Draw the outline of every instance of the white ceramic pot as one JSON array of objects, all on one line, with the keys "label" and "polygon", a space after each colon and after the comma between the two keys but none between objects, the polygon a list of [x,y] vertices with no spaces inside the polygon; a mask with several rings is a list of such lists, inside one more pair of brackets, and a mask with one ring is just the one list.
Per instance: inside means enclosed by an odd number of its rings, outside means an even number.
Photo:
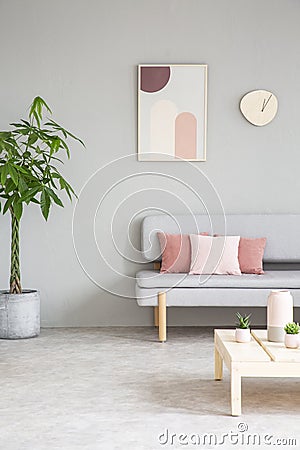
[{"label": "white ceramic pot", "polygon": [[288,290],[272,290],[268,296],[267,307],[267,320],[268,340],[274,342],[283,342],[285,334],[284,328],[287,323],[293,322],[293,298]]},{"label": "white ceramic pot", "polygon": [[289,348],[293,348],[295,349],[299,347],[300,341],[299,343],[300,338],[299,334],[287,334],[286,332],[285,336],[284,341],[286,347]]},{"label": "white ceramic pot", "polygon": [[251,341],[251,336],[249,327],[248,329],[246,329],[236,328],[235,334],[235,338],[237,342],[242,343],[246,343]]}]

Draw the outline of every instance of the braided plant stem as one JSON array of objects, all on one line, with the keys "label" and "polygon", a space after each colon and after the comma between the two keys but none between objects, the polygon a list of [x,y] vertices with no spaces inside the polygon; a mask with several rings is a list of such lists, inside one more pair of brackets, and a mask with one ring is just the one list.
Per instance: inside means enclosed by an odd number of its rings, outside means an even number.
[{"label": "braided plant stem", "polygon": [[16,217],[12,208],[10,208],[11,216],[11,257],[10,280],[10,294],[17,294],[22,293],[20,278],[20,264],[19,241],[19,222]]}]

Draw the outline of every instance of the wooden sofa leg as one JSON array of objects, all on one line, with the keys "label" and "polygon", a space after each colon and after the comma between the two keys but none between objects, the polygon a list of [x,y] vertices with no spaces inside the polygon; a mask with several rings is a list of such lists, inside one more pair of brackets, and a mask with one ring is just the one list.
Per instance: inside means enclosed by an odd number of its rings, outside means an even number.
[{"label": "wooden sofa leg", "polygon": [[154,326],[157,327],[159,326],[159,310],[158,306],[155,306],[154,309]]},{"label": "wooden sofa leg", "polygon": [[165,342],[166,340],[166,293],[163,292],[158,294],[158,309],[159,329],[159,341],[161,342]]}]

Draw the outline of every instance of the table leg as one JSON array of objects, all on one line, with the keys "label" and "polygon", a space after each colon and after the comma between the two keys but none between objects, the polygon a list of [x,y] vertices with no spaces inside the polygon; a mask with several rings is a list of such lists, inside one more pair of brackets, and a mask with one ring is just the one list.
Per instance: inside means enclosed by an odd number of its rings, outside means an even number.
[{"label": "table leg", "polygon": [[215,368],[215,380],[222,380],[223,374],[223,360],[216,346],[216,344],[214,348]]},{"label": "table leg", "polygon": [[237,416],[241,415],[241,377],[240,373],[238,369],[239,368],[232,364],[231,369],[231,412],[232,416]]}]

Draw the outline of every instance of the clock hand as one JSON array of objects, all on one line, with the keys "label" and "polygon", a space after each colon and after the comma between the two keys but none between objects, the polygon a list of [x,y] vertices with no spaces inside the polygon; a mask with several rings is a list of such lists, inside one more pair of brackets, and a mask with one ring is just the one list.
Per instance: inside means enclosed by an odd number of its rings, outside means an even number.
[{"label": "clock hand", "polygon": [[272,96],[272,94],[271,94],[268,99],[264,105],[262,112],[264,110],[270,100]]},{"label": "clock hand", "polygon": [[261,112],[263,112],[265,105],[266,99],[264,99],[262,107]]}]

